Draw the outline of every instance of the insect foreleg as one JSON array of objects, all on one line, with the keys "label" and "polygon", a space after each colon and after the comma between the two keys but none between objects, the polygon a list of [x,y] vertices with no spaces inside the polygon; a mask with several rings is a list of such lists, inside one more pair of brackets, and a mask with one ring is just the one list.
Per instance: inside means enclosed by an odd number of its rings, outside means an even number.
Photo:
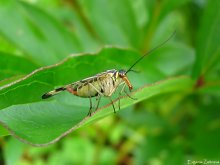
[{"label": "insect foreleg", "polygon": [[[126,84],[124,83],[122,88],[119,93],[118,102],[118,106],[120,111],[120,102],[121,98],[120,98],[123,92],[127,95],[130,99],[137,100],[137,98],[133,98],[130,94],[128,94],[125,87],[126,87]],[[122,85],[121,83],[120,85]]]},{"label": "insect foreleg", "polygon": [[125,89],[125,87],[123,91],[130,99],[137,100],[137,98],[134,98],[129,94],[127,92]]}]

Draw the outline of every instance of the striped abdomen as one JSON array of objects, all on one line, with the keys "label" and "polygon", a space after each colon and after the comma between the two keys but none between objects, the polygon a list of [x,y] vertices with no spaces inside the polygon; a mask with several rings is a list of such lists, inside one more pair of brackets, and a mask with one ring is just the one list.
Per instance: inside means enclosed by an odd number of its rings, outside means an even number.
[{"label": "striped abdomen", "polygon": [[65,87],[61,87],[59,88],[58,88],[49,92],[44,94],[43,96],[42,94],[42,99],[46,99],[59,93],[62,91],[66,90],[66,88]]}]

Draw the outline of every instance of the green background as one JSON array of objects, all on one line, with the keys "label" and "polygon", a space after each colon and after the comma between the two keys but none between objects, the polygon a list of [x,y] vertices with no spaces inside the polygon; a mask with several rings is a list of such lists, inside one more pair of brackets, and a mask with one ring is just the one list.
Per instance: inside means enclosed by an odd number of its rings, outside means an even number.
[{"label": "green background", "polygon": [[[220,102],[220,46],[219,42],[220,34],[220,0],[184,0],[180,1],[172,0],[76,0],[28,0],[24,1],[2,0],[0,4],[0,137],[0,164],[18,165],[75,164],[148,164],[153,165],[174,164],[194,164],[200,161],[211,161],[216,161],[220,163]],[[121,99],[121,110],[118,109],[118,91],[112,96],[117,113],[115,115],[108,99],[102,98],[100,108],[90,117],[86,117],[89,107],[89,99],[76,97],[65,91],[47,100],[41,100],[42,94],[61,86],[96,74],[111,69],[127,69],[142,55],[165,41],[175,31],[175,35],[162,47],[154,51],[134,67],[139,73],[130,72],[128,76],[134,88],[131,94],[136,100],[131,99],[125,96]]]}]

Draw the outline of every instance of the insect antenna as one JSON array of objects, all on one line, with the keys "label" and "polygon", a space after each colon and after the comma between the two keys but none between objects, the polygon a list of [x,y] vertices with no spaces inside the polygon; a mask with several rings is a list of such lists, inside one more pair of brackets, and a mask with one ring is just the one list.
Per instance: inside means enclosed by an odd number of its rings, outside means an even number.
[{"label": "insect antenna", "polygon": [[140,73],[140,71],[131,69],[130,68],[129,72]]},{"label": "insect antenna", "polygon": [[128,69],[125,74],[126,74],[131,71],[133,71],[132,68],[145,57],[157,49],[161,47],[169,41],[176,33],[176,31],[175,31],[168,37],[170,38],[167,38],[164,42],[153,48],[147,52],[142,56]]}]

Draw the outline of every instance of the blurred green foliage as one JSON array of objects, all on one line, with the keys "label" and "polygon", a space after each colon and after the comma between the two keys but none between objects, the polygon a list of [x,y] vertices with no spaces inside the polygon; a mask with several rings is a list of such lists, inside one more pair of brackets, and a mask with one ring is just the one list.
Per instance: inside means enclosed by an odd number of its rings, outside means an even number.
[{"label": "blurred green foliage", "polygon": [[[0,135],[5,137],[1,140],[1,164],[17,165],[72,164],[148,164],[152,165],[173,164],[191,164],[195,161],[220,161],[220,112],[220,62],[220,46],[219,42],[220,34],[220,0],[184,0],[180,1],[172,0],[91,0],[47,0],[25,1],[3,0],[0,3],[0,124]],[[132,94],[139,100],[133,101],[126,98],[122,100],[122,109],[112,116],[112,105],[107,106],[90,118],[83,119],[86,115],[88,108],[88,100],[75,97],[67,93],[63,93],[49,101],[43,102],[40,98],[42,94],[54,88],[92,75],[110,69],[127,69],[142,54],[166,40],[176,29],[176,35],[166,45],[155,51],[135,67],[140,73],[130,73],[129,78],[137,92]],[[54,144],[41,148],[37,148],[20,142],[14,137],[32,144]],[[66,136],[65,132],[74,128],[83,127]],[[54,139],[64,136],[60,141],[54,143]],[[103,99],[101,107],[109,102]],[[75,53],[84,53],[79,56]],[[81,120],[85,121],[78,125]],[[15,136],[5,136],[11,134]]]}]

